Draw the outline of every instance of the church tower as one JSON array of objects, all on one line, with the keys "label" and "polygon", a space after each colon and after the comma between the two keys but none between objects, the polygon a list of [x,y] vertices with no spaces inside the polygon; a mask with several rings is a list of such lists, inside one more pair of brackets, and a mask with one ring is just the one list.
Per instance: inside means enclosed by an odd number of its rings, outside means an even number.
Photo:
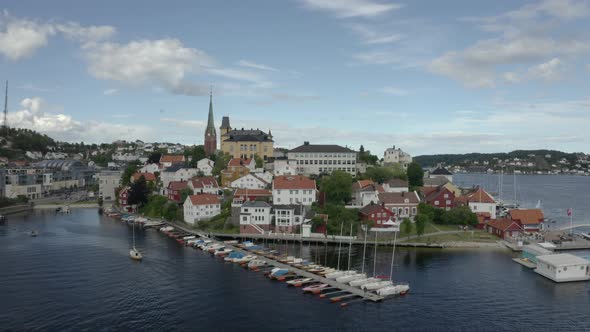
[{"label": "church tower", "polygon": [[207,155],[208,156],[215,154],[217,143],[216,130],[214,126],[213,112],[212,99],[212,91],[210,94],[210,100],[207,127],[205,131],[204,140],[204,148]]}]

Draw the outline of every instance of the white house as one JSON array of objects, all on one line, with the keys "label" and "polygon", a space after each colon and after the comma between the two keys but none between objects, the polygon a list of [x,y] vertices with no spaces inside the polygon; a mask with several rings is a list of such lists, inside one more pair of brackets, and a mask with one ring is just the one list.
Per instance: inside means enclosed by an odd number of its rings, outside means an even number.
[{"label": "white house", "polygon": [[160,167],[159,164],[155,163],[150,163],[152,164],[147,164],[143,166],[139,170],[139,172],[144,173],[153,173],[158,172],[160,171]]},{"label": "white house", "polygon": [[298,175],[297,168],[297,160],[281,159],[275,159],[273,163],[274,167],[274,168],[273,172],[275,176],[288,175]]},{"label": "white house", "polygon": [[160,158],[159,162],[162,168],[166,168],[176,164],[181,164],[185,162],[186,160],[184,156],[185,155],[162,155]]},{"label": "white house", "polygon": [[221,213],[221,206],[220,201],[217,195],[205,194],[200,195],[191,195],[187,197],[183,205],[184,221],[190,224],[194,224],[204,220],[208,220]]},{"label": "white house", "polygon": [[193,178],[188,181],[188,187],[192,190],[195,195],[202,194],[212,194],[217,195],[220,189],[217,180],[213,177],[202,177],[198,178]]},{"label": "white house", "polygon": [[420,199],[417,193],[415,192],[399,193],[395,192],[379,193],[379,203],[383,204],[384,207],[395,213],[396,218],[409,218],[413,220],[418,213],[417,209],[420,202]]},{"label": "white house", "polygon": [[237,179],[231,182],[230,185],[231,188],[252,189],[263,189],[267,187],[270,183],[251,173],[248,174]]},{"label": "white house", "polygon": [[399,179],[391,179],[387,181],[382,185],[385,192],[395,192],[399,193],[404,192],[409,192],[409,185],[407,181]]},{"label": "white house", "polygon": [[316,182],[304,176],[298,175],[293,176],[276,176],[272,184],[273,204],[295,204],[310,205],[317,200],[317,195]]},{"label": "white house", "polygon": [[272,173],[262,170],[257,169],[255,172],[251,173],[269,184],[273,182],[272,181],[274,177]]},{"label": "white house", "polygon": [[306,207],[299,205],[273,205],[273,211],[275,223],[274,230],[278,233],[290,233],[297,232],[297,227],[310,219],[306,219]]},{"label": "white house", "polygon": [[359,207],[363,207],[367,205],[373,203],[375,204],[379,202],[378,196],[379,192],[383,190],[371,180],[359,180],[354,182],[352,186],[352,205]]},{"label": "white house", "polygon": [[388,164],[399,163],[403,168],[407,168],[407,167],[412,161],[411,155],[394,146],[391,148],[389,148],[384,151],[383,162],[384,164]]},{"label": "white house", "polygon": [[580,257],[570,254],[552,254],[550,255],[542,255],[536,257],[537,265],[535,272],[544,276],[556,282],[562,282],[577,281],[590,280],[590,261]]},{"label": "white house", "polygon": [[271,216],[271,205],[265,202],[259,201],[249,201],[242,204],[240,208],[240,233],[253,234],[264,234],[264,232],[270,230],[272,221]]},{"label": "white house", "polygon": [[120,186],[121,176],[121,172],[117,171],[104,171],[97,174],[97,176],[99,187],[99,192],[98,197],[99,197],[106,201],[111,201],[116,199],[115,190]]},{"label": "white house", "polygon": [[322,173],[330,174],[333,170],[341,170],[355,176],[357,171],[356,168],[357,152],[345,147],[337,145],[313,145],[308,142],[304,142],[304,144],[288,152],[288,159],[292,159],[297,161],[297,173],[305,175],[318,175]]},{"label": "white house", "polygon": [[493,197],[484,190],[479,187],[473,191],[463,196],[457,198],[457,202],[460,204],[467,204],[473,213],[489,213],[491,219],[497,219],[496,209],[497,205]]},{"label": "white house", "polygon": [[207,158],[203,158],[197,162],[197,168],[202,172],[204,176],[211,176],[214,168],[214,162],[211,160]]},{"label": "white house", "polygon": [[197,168],[192,168],[188,167],[183,164],[176,164],[167,168],[160,173],[160,178],[163,184],[163,188],[167,188],[169,183],[172,181],[187,181],[192,178],[198,175],[199,171]]},{"label": "white house", "polygon": [[438,167],[430,172],[429,173],[428,177],[433,179],[436,178],[445,178],[450,182],[452,182],[453,176],[453,175],[450,171],[443,167],[439,165]]}]

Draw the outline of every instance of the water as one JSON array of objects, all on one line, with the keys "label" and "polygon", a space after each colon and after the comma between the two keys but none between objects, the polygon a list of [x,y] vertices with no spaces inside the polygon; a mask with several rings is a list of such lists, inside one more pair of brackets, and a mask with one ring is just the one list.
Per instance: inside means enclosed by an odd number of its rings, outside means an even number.
[{"label": "water", "polygon": [[[505,250],[434,250],[398,249],[396,253],[395,280],[411,282],[412,290],[407,296],[378,303],[356,303],[347,308],[343,308],[275,281],[266,280],[262,275],[219,260],[200,251],[185,247],[153,230],[136,232],[137,246],[145,256],[144,262],[133,262],[128,256],[131,240],[131,228],[117,221],[97,215],[96,210],[75,210],[69,215],[56,215],[52,212],[41,212],[19,217],[12,216],[0,229],[0,330],[45,330],[49,331],[112,330],[299,330],[466,330],[497,331],[501,330],[568,331],[588,330],[587,318],[590,299],[590,282],[556,284],[513,262]],[[290,246],[289,251],[312,257],[325,257],[324,246]],[[378,251],[377,274],[389,274],[390,247]],[[360,271],[362,247],[353,247],[352,266]],[[327,259],[335,265],[337,259],[334,248],[330,246]],[[347,246],[343,245],[341,264],[347,264]],[[39,237],[28,236],[28,229],[38,229]],[[373,265],[370,258],[365,265],[371,270]],[[371,258],[373,251],[369,246],[367,256]]]}]

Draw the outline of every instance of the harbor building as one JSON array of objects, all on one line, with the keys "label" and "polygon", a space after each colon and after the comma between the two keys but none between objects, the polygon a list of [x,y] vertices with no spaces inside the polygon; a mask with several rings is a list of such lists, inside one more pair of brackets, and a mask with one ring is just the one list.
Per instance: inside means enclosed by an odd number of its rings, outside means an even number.
[{"label": "harbor building", "polygon": [[565,282],[590,280],[590,261],[580,257],[570,254],[555,254],[551,255],[547,255],[537,256],[537,267],[534,271],[543,276],[556,282]]},{"label": "harbor building", "polygon": [[295,160],[298,174],[309,176],[309,175],[330,174],[336,170],[344,171],[354,176],[357,174],[357,152],[345,147],[337,145],[322,145],[310,144],[307,140],[304,144],[289,151],[288,156],[288,160]]},{"label": "harbor building", "polygon": [[253,159],[256,154],[264,160],[273,157],[273,149],[274,143],[272,134],[269,129],[268,133],[258,129],[233,129],[230,125],[230,120],[228,116],[224,116],[222,119],[222,124],[220,128],[220,136],[221,152],[229,154],[232,158],[245,159]]}]

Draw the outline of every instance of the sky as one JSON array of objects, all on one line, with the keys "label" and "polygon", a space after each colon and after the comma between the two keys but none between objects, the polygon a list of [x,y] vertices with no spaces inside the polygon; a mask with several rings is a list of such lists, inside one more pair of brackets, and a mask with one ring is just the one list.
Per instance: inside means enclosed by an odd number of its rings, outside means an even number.
[{"label": "sky", "polygon": [[257,0],[197,1],[107,0],[88,2],[57,0],[53,1],[3,0],[0,9],[0,80],[9,80],[8,125],[33,129],[63,141],[110,142],[118,139],[203,144],[211,88],[216,127],[220,126],[222,116],[229,116],[232,127],[271,130],[277,147],[293,148],[308,140],[313,144],[337,144],[358,149],[360,145],[380,156],[387,147],[397,146],[413,155],[478,152],[504,152],[519,149],[553,149],[571,152],[590,152],[590,89],[590,1],[577,0],[507,1],[475,1],[467,0],[394,2],[386,0]]}]

